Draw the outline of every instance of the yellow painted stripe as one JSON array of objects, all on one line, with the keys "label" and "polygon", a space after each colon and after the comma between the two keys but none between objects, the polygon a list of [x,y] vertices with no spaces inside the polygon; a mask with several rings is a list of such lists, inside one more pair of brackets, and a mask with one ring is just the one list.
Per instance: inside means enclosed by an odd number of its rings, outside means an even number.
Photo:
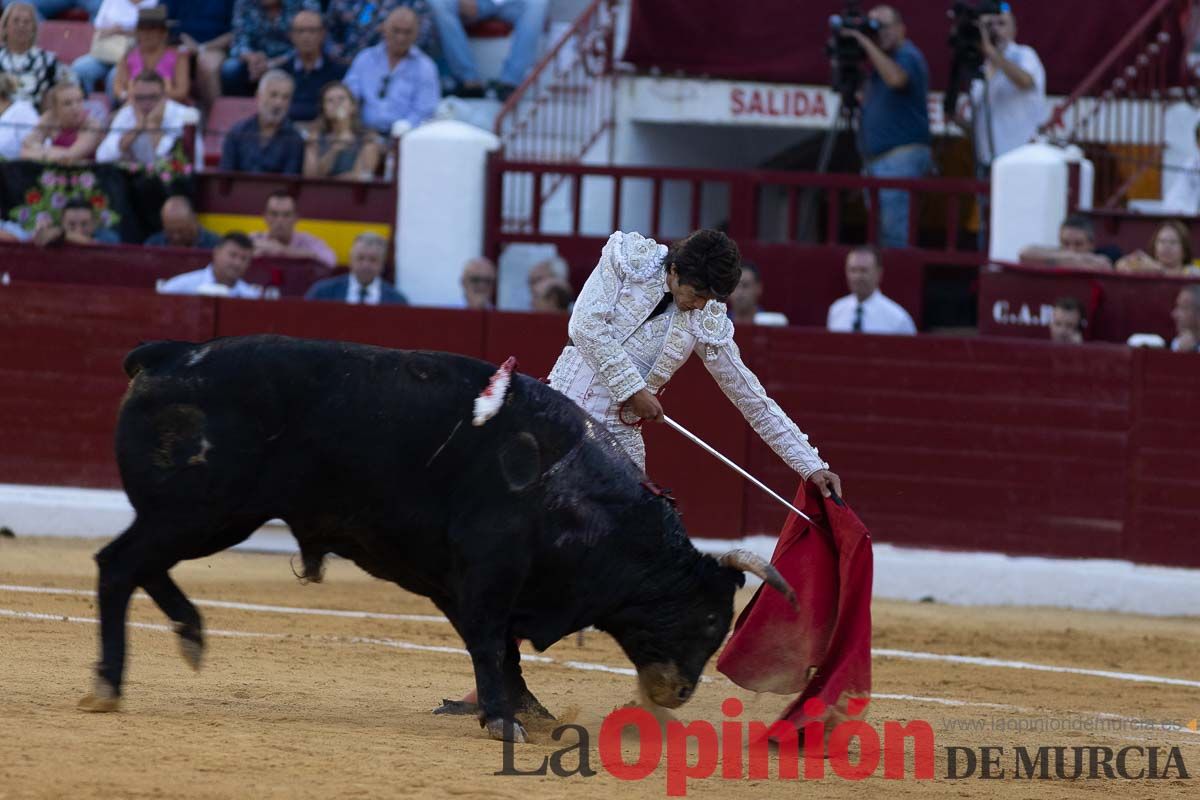
[{"label": "yellow painted stripe", "polygon": [[[392,226],[380,223],[353,222],[321,219],[305,219],[297,224],[297,230],[319,237],[327,243],[335,252],[338,263],[344,265],[348,263],[350,249],[355,237],[364,232],[373,232],[386,239],[390,238]],[[220,235],[231,231],[241,231],[247,234],[266,230],[266,224],[261,216],[235,214],[203,213],[198,215],[201,224]]]}]

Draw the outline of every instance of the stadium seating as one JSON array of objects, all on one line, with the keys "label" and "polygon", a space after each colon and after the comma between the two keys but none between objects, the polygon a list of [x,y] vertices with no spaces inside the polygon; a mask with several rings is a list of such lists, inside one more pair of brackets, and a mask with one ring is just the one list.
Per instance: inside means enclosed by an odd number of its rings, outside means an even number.
[{"label": "stadium seating", "polygon": [[41,23],[38,28],[37,45],[43,49],[53,52],[63,64],[69,65],[77,58],[89,52],[93,35],[93,26],[85,20],[83,21],[61,20],[49,20]]},{"label": "stadium seating", "polygon": [[206,123],[204,141],[205,163],[210,166],[215,166],[220,163],[222,145],[226,132],[238,122],[256,113],[256,103],[253,97],[223,97],[217,99],[213,105]]}]

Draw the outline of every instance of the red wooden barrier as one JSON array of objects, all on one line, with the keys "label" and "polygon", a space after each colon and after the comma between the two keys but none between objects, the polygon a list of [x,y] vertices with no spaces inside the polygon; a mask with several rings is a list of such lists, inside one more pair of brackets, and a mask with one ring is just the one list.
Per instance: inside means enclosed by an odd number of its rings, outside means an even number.
[{"label": "red wooden barrier", "polygon": [[127,352],[141,341],[164,338],[207,339],[214,329],[213,302],[199,298],[158,296],[139,289],[68,287],[14,284],[0,289],[0,443],[0,482],[98,487],[117,487],[118,477],[112,453],[113,429],[117,406],[128,382],[120,366]]},{"label": "red wooden barrier", "polygon": [[[1126,558],[1149,563],[1200,566],[1200,549],[1188,546],[1200,517],[1200,422],[1193,410],[1200,388],[1200,358],[1099,344],[1076,348],[1010,340],[852,336],[809,330],[746,327],[736,340],[771,395],[798,421],[845,480],[847,496],[881,541],[1024,554]],[[159,296],[142,290],[13,283],[0,293],[0,482],[107,487],[118,486],[110,448],[115,411],[127,382],[119,366],[126,352],[142,340],[165,338],[203,340],[216,335],[273,332],[370,342],[388,346],[448,349],[497,361],[517,354],[527,374],[542,376],[562,343],[562,317],[516,314]],[[660,425],[647,432],[650,476],[676,491],[689,532],[700,537],[776,532],[783,511],[681,437]],[[750,431],[695,358],[673,381],[662,400],[669,413],[786,495],[795,491],[796,477]]]},{"label": "red wooden barrier", "polygon": [[[78,287],[124,287],[153,289],[158,281],[189,271],[202,268],[211,261],[211,252],[198,249],[125,245],[64,246],[44,248],[28,243],[0,242],[0,274],[7,274],[12,281],[68,284]],[[332,270],[315,260],[269,256],[254,258],[245,279],[256,284],[278,287],[282,295],[301,297],[314,282],[332,274]]]},{"label": "red wooden barrier", "polygon": [[1045,340],[1049,338],[1048,326],[1053,303],[1062,296],[1074,296],[1087,308],[1089,324],[1085,335],[1088,340],[1125,342],[1132,333],[1158,333],[1168,342],[1176,334],[1170,314],[1180,289],[1198,279],[1062,269],[1027,265],[995,265],[981,273],[979,296],[979,329],[981,334]]},{"label": "red wooden barrier", "polygon": [[227,336],[272,333],[297,337],[335,339],[402,349],[434,349],[460,353],[479,358],[484,354],[484,313],[446,309],[385,306],[365,306],[286,299],[274,302],[222,299],[217,302],[216,324],[212,336]]},{"label": "red wooden barrier", "polygon": [[[1046,343],[1011,343],[998,340],[850,336],[778,329],[769,333],[770,359],[758,372],[769,393],[794,416],[846,481],[849,498],[880,540],[910,544],[1074,556],[1119,554],[1126,505],[1131,351],[1120,347],[1063,348]],[[792,487],[795,479],[766,447],[752,438],[749,457],[754,471],[781,491]],[[747,523],[750,530],[774,530],[782,518],[772,503],[752,494]]]}]

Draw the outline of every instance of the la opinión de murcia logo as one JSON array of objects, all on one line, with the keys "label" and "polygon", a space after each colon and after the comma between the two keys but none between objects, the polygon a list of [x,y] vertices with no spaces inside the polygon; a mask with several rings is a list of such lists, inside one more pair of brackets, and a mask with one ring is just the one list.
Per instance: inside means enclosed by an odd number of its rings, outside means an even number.
[{"label": "la opini\u00f3n de murcia logo", "polygon": [[[881,733],[861,718],[870,700],[856,697],[847,703],[849,719],[831,726],[828,733],[822,719],[828,709],[820,699],[809,699],[802,710],[813,721],[799,728],[789,722],[740,721],[744,706],[740,700],[728,697],[720,706],[725,719],[717,724],[704,720],[661,723],[643,707],[625,707],[607,714],[600,727],[596,751],[600,768],[620,781],[648,780],[665,762],[665,794],[672,797],[686,796],[689,782],[708,778],[770,780],[793,780],[822,780],[829,774],[845,780],[859,781],[880,773],[886,780],[935,779],[935,733],[926,720],[884,721]],[[946,779],[1085,780],[1190,779],[1180,748],[1128,746],[1123,748],[1067,746],[1014,747],[990,746],[978,747],[946,746]],[[554,728],[550,738],[565,745],[550,755],[519,765],[515,746],[506,740],[503,745],[503,766],[495,776],[522,776],[595,777],[590,731],[582,725],[566,724]],[[628,730],[636,740],[636,751],[628,761],[623,751],[623,738]],[[912,740],[912,775],[906,769],[907,741]],[[857,742],[857,755],[852,755],[851,744]]]},{"label": "la opini\u00f3n de murcia logo", "polygon": [[[931,780],[934,776],[934,730],[927,721],[884,722],[882,738],[875,728],[859,718],[832,725],[826,745],[826,725],[820,721],[828,707],[816,697],[804,703],[803,714],[816,720],[799,728],[785,720],[772,723],[738,720],[745,707],[739,699],[727,698],[720,708],[726,719],[716,725],[704,719],[687,723],[671,721],[664,726],[644,707],[624,707],[607,715],[600,727],[597,748],[601,769],[619,780],[640,781],[649,778],[666,759],[666,795],[686,796],[688,781],[711,778],[769,780],[773,763],[778,780],[799,780],[802,755],[804,779],[824,779],[827,769],[845,780],[861,780],[878,772],[882,761],[884,777],[895,780],[905,777],[905,740],[913,740],[913,778]],[[535,764],[518,767],[514,745],[505,741],[503,769],[495,775],[520,776],[595,776],[588,729],[572,724],[556,727],[551,735],[555,741],[574,740]],[[637,736],[637,756],[628,762],[622,752],[622,736],[631,727]],[[861,717],[870,700],[854,698],[848,701],[847,712],[851,717]],[[858,741],[857,760],[850,755],[851,741]]]}]

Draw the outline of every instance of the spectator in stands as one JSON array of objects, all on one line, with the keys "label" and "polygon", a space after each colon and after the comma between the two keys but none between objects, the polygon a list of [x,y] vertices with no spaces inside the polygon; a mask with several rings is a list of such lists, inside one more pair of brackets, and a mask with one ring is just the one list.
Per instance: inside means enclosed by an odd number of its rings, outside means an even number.
[{"label": "spectator in stands", "polygon": [[[842,35],[852,37],[862,46],[873,68],[865,89],[860,126],[866,173],[870,176],[884,178],[920,178],[932,170],[931,137],[927,104],[929,73],[923,54],[906,38],[906,29],[898,11],[883,4],[871,10],[869,15],[878,25],[878,44],[857,31],[842,27]],[[883,247],[903,247],[907,245],[910,204],[908,192],[899,190],[883,190],[879,195]]]},{"label": "spectator in stands", "polygon": [[540,283],[532,304],[532,311],[543,313],[557,313],[561,314],[570,313],[574,298],[574,295],[570,286],[566,281],[555,277]]},{"label": "spectator in stands", "polygon": [[1114,248],[1107,248],[1102,252],[1096,248],[1093,222],[1087,217],[1080,214],[1071,214],[1060,225],[1058,236],[1059,240],[1058,247],[1035,245],[1023,248],[1018,256],[1022,263],[1030,263],[1061,267],[1100,270],[1112,270],[1113,262],[1108,254]]},{"label": "spectator in stands", "polygon": [[21,158],[60,164],[76,164],[91,161],[104,134],[103,126],[89,116],[80,87],[74,83],[60,83],[47,92],[45,103],[47,109],[41,116],[37,128],[27,135],[22,145]]},{"label": "spectator in stands", "polygon": [[495,88],[498,99],[504,102],[524,79],[537,57],[547,11],[547,0],[430,0],[435,25],[444,55],[457,85],[453,93],[463,97],[484,97],[484,87],[464,29],[464,22],[470,23],[496,18],[502,19],[514,26],[512,43]]},{"label": "spectator in stands", "polygon": [[89,52],[75,59],[70,68],[87,94],[106,84],[111,92],[111,80],[113,69],[132,45],[140,8],[149,8],[156,5],[157,0],[103,0],[93,18],[94,34]]},{"label": "spectator in stands", "polygon": [[1200,122],[1193,131],[1196,148],[1186,164],[1178,168],[1165,193],[1162,206],[1165,213],[1175,213],[1190,216],[1200,213]]},{"label": "spectator in stands", "polygon": [[404,7],[411,8],[418,17],[419,28],[415,44],[428,53],[433,42],[433,25],[427,0],[330,0],[326,13],[326,24],[330,37],[325,51],[332,57],[347,64],[363,49],[377,44],[380,40],[382,23],[394,9]]},{"label": "spectator in stands", "polygon": [[31,233],[19,224],[15,222],[4,220],[0,220],[0,241],[19,242],[28,241],[31,237]]},{"label": "spectator in stands", "polygon": [[168,157],[183,135],[191,112],[187,107],[168,98],[165,82],[159,72],[143,71],[134,79],[128,101],[114,116],[108,133],[96,152],[97,162],[117,162],[149,166],[161,159]]},{"label": "spectator in stands", "polygon": [[180,42],[179,51],[196,57],[196,93],[202,108],[207,110],[221,93],[220,71],[233,40],[232,23],[235,0],[163,0],[162,4],[167,6],[169,18],[177,22]]},{"label": "spectator in stands", "polygon": [[15,98],[29,101],[41,109],[46,93],[54,86],[69,79],[71,73],[53,54],[36,46],[38,24],[33,5],[25,2],[16,2],[6,6],[0,16],[0,71],[11,75],[19,82]]},{"label": "spectator in stands", "polygon": [[1051,321],[1049,327],[1050,337],[1053,342],[1068,344],[1080,344],[1084,341],[1082,336],[1085,324],[1083,305],[1074,297],[1067,296],[1058,299],[1053,307]]},{"label": "spectator in stands", "polygon": [[1193,353],[1200,352],[1200,284],[1193,284],[1182,289],[1177,297],[1176,303],[1171,315],[1176,327],[1176,336],[1171,343],[1171,350],[1177,352],[1188,352]]},{"label": "spectator in stands", "polygon": [[307,177],[338,177],[349,180],[371,180],[375,176],[382,152],[382,144],[377,134],[363,128],[353,95],[343,83],[335,82],[326,85],[321,93],[321,114],[315,121],[306,138],[303,174]]},{"label": "spectator in stands", "polygon": [[220,236],[200,225],[191,202],[185,195],[173,195],[165,201],[160,211],[162,230],[149,236],[144,244],[150,246],[165,246],[204,249],[213,249],[220,241]]},{"label": "spectator in stands", "polygon": [[234,231],[224,235],[213,250],[212,259],[205,268],[175,276],[159,285],[158,292],[162,294],[180,294],[224,296],[246,299],[260,299],[263,295],[263,287],[243,280],[253,257],[252,243],[244,233]]},{"label": "spectator in stands", "polygon": [[[89,19],[95,19],[101,4],[101,0],[31,0],[31,6],[35,9],[38,19],[46,19],[59,16],[66,12],[76,8],[83,10],[88,14]],[[12,0],[5,0],[6,7],[12,4]]]},{"label": "spectator in stands", "polygon": [[57,224],[48,224],[35,230],[34,241],[41,245],[68,243],[80,245],[91,245],[99,243],[112,244],[120,243],[120,239],[114,231],[99,227],[95,211],[87,201],[81,198],[77,198],[67,201],[61,212],[61,222]]},{"label": "spectator in stands", "polygon": [[290,35],[296,55],[284,66],[296,82],[289,117],[295,121],[312,121],[320,111],[319,102],[322,88],[331,83],[341,81],[346,71],[346,66],[323,55],[325,32],[321,16],[314,11],[301,11],[296,14],[292,21]]},{"label": "spectator in stands", "polygon": [[736,325],[754,325],[786,326],[789,322],[783,313],[763,311],[758,307],[763,289],[760,271],[756,265],[747,261],[742,261],[742,270],[739,281],[727,302],[728,314]]},{"label": "spectator in stands", "polygon": [[0,72],[0,160],[12,160],[20,157],[22,141],[38,126],[39,116],[32,103],[26,100],[17,99],[18,83],[13,76]]},{"label": "spectator in stands", "polygon": [[113,96],[117,103],[125,103],[133,79],[146,72],[152,72],[161,76],[166,90],[166,97],[178,103],[188,103],[190,92],[190,65],[187,59],[182,57],[176,48],[168,46],[168,27],[165,7],[140,10],[136,30],[136,43],[118,63],[113,84]]},{"label": "spectator in stands", "polygon": [[386,304],[408,305],[407,298],[381,277],[386,263],[387,241],[376,233],[364,232],[356,237],[351,248],[349,260],[349,274],[325,279],[314,284],[305,295],[306,300],[330,301],[374,305]]},{"label": "spectator in stands", "polygon": [[238,0],[234,10],[233,39],[228,57],[220,67],[222,91],[228,95],[249,95],[255,85],[267,71],[285,65],[293,56],[289,32],[293,17],[301,10],[319,11],[318,0]]},{"label": "spectator in stands", "polygon": [[1159,226],[1149,244],[1150,255],[1141,249],[1120,259],[1115,265],[1118,272],[1161,274],[1172,276],[1195,275],[1200,274],[1200,269],[1193,262],[1192,245],[1187,227],[1180,220],[1167,220]]},{"label": "spectator in stands", "polygon": [[160,294],[215,295],[249,299],[260,299],[263,294],[263,287],[245,282],[243,278],[250,265],[253,255],[253,245],[245,233],[235,232],[226,233],[214,249],[211,262],[204,268],[175,276],[162,283],[158,288]]},{"label": "spectator in stands", "polygon": [[222,147],[221,169],[235,171],[292,174],[301,174],[304,152],[304,140],[287,116],[294,87],[292,76],[281,70],[273,69],[263,75],[256,94],[257,114],[234,125],[226,135]]},{"label": "spectator in stands", "polygon": [[336,266],[336,256],[329,245],[316,236],[294,230],[299,219],[295,199],[287,191],[279,190],[268,196],[264,215],[268,230],[253,233],[251,237],[256,255],[267,255],[314,259],[330,267]]},{"label": "spectator in stands", "polygon": [[365,124],[380,133],[390,135],[394,123],[402,120],[414,127],[432,117],[440,98],[440,86],[436,67],[431,59],[414,45],[418,29],[418,21],[415,13],[407,7],[394,10],[386,19],[383,26],[383,42],[362,51],[356,56],[345,78],[346,84],[358,100]]},{"label": "spectator in stands", "polygon": [[972,83],[971,96],[979,117],[973,121],[976,158],[981,178],[988,176],[991,164],[996,158],[1029,142],[1047,117],[1045,70],[1036,52],[1030,46],[1016,44],[1016,21],[1007,2],[999,3],[1001,13],[983,15],[980,20],[981,46],[985,58],[984,71],[985,80],[977,79]]},{"label": "spectator in stands", "polygon": [[527,282],[530,298],[530,308],[532,308],[536,300],[542,292],[545,284],[554,281],[568,282],[568,264],[557,255],[534,264],[530,269],[527,275]]},{"label": "spectator in stands", "polygon": [[487,258],[480,257],[471,259],[465,264],[460,281],[464,294],[461,307],[471,309],[489,309],[494,308],[494,296],[497,279],[496,266]]},{"label": "spectator in stands", "polygon": [[883,274],[883,268],[879,251],[870,246],[861,246],[851,250],[846,259],[845,270],[850,294],[834,302],[829,309],[827,319],[827,330],[838,332],[914,335],[916,331],[912,318],[901,306],[885,296],[879,289]]}]

